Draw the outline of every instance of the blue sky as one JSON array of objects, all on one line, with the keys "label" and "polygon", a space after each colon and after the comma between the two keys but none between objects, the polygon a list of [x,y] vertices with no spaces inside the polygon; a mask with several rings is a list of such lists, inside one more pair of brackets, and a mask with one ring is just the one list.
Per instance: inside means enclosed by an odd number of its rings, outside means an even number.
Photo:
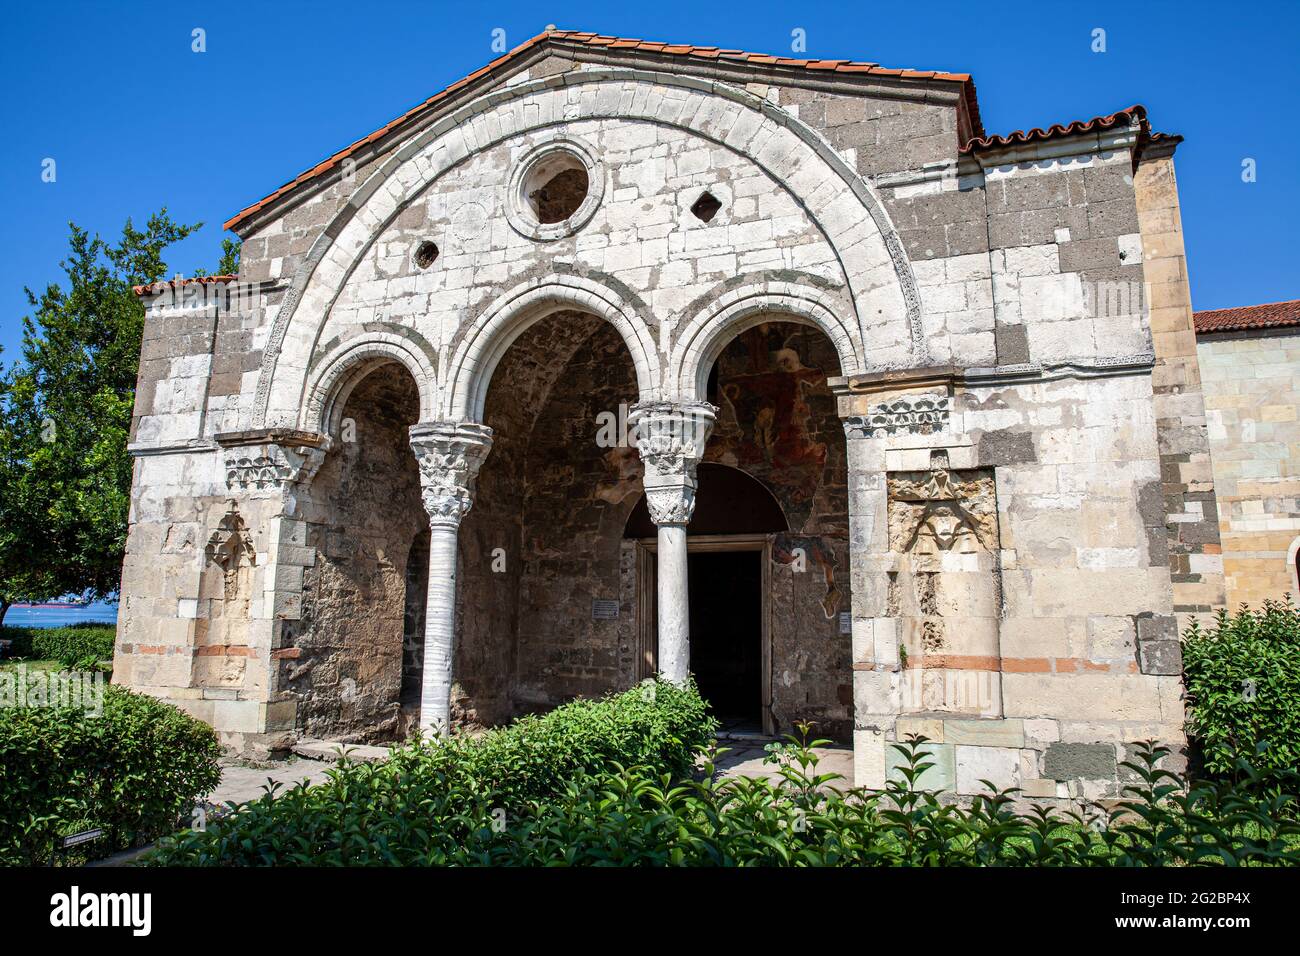
[{"label": "blue sky", "polygon": [[[492,59],[492,31],[502,28],[511,47],[555,22],[561,28],[788,54],[794,28],[806,30],[808,55],[974,74],[986,129],[993,133],[1090,117],[1142,102],[1157,129],[1184,134],[1177,160],[1194,304],[1198,310],[1300,297],[1294,225],[1300,220],[1300,134],[1295,96],[1300,85],[1300,2],[1017,3],[773,2],[406,2],[384,0],[263,3],[46,2],[7,6],[0,30],[0,100],[5,138],[0,164],[5,200],[0,265],[0,361],[13,360],[27,306],[21,289],[60,278],[69,219],[105,235],[165,204],[178,219],[207,225],[170,255],[173,271],[215,267],[225,219],[331,153]],[[192,29],[206,30],[206,53],[191,52]],[[1257,181],[1241,181],[1244,158],[1256,160]],[[40,179],[46,157],[57,161],[55,183]],[[1106,30],[1106,53],[1091,51],[1096,28]]]}]

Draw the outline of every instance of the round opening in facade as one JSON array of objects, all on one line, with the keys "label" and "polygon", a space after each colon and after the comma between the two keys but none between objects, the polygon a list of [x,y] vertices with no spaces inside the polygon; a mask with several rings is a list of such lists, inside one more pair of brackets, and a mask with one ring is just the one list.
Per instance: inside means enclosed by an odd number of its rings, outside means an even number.
[{"label": "round opening in facade", "polygon": [[603,195],[603,177],[591,151],[582,144],[566,137],[544,143],[532,150],[520,160],[512,177],[508,216],[513,227],[523,235],[536,240],[547,241],[573,235],[591,218]]}]

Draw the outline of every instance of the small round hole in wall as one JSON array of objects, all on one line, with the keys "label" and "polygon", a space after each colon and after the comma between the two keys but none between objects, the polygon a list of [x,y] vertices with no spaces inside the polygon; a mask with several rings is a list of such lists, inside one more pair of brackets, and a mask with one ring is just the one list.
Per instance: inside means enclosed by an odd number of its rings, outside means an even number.
[{"label": "small round hole in wall", "polygon": [[436,244],[428,239],[419,243],[414,254],[414,260],[416,265],[422,270],[430,267],[439,256],[439,250]]}]

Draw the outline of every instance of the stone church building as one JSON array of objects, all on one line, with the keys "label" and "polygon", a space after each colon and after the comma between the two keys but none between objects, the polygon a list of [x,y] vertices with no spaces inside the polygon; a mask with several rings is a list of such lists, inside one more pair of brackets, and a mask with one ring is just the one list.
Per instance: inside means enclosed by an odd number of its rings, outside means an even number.
[{"label": "stone church building", "polygon": [[487,727],[573,699],[691,673],[729,727],[782,734],[804,719],[853,747],[856,782],[879,788],[897,759],[889,743],[924,732],[936,763],[925,783],[973,794],[983,778],[1040,797],[1114,794],[1132,742],[1152,738],[1182,746],[1179,623],[1224,602],[1219,531],[1173,167],[1179,137],[1153,132],[1142,106],[1045,130],[987,135],[969,75],[782,57],[549,30],[315,166],[225,223],[244,240],[240,275],[142,287],[146,321],[132,441],[135,471],[114,680],[172,701],[214,725],[232,748],[266,753],[299,735],[345,741],[399,740],[412,728]]}]

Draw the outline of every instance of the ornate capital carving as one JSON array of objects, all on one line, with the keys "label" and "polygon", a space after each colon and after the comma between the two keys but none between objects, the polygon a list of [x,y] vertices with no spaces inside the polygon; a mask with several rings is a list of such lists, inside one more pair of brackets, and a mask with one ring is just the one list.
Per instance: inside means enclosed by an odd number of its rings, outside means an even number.
[{"label": "ornate capital carving", "polygon": [[410,428],[411,445],[419,465],[422,489],[422,500],[432,525],[456,527],[472,507],[475,481],[481,466],[492,446],[492,428],[476,423],[431,422],[418,424]]},{"label": "ornate capital carving", "polygon": [[951,400],[947,395],[930,395],[900,397],[871,406],[866,415],[845,417],[842,421],[848,438],[883,438],[900,434],[928,435],[942,431],[948,424],[951,411]]},{"label": "ornate capital carving", "polygon": [[650,514],[656,525],[680,525],[688,523],[693,513],[697,466],[703,455],[717,412],[717,408],[705,402],[685,404],[662,402],[646,402],[633,406],[628,418],[631,435],[645,466],[643,482]]},{"label": "ornate capital carving", "polygon": [[246,492],[267,491],[291,492],[307,487],[325,460],[330,442],[325,436],[312,436],[320,440],[309,443],[290,439],[278,441],[273,438],[255,443],[228,445],[225,460],[226,482],[228,489]]}]

